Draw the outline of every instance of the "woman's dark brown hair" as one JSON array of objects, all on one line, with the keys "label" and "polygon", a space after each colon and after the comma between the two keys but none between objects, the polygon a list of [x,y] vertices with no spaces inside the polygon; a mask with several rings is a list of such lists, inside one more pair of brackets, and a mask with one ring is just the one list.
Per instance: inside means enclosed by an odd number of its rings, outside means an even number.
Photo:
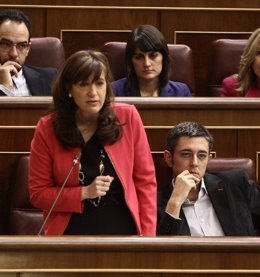
[{"label": "woman's dark brown hair", "polygon": [[127,70],[127,74],[128,82],[130,89],[134,91],[139,89],[137,77],[132,62],[132,58],[135,53],[137,47],[144,52],[154,51],[157,52],[157,51],[161,53],[163,57],[163,61],[162,70],[159,77],[159,91],[167,84],[169,78],[168,77],[169,67],[170,63],[170,59],[168,47],[164,37],[160,31],[155,27],[151,25],[140,25],[133,30],[128,39],[126,48],[125,57],[126,66]]},{"label": "woman's dark brown hair", "polygon": [[100,110],[97,124],[96,137],[101,145],[111,144],[118,140],[121,136],[122,128],[111,106],[111,102],[114,97],[114,95],[110,85],[111,75],[112,77],[107,58],[101,53],[97,51],[88,50],[86,51],[80,51],[75,53],[69,57],[59,72],[53,84],[52,91],[53,96],[54,110],[56,113],[56,117],[54,123],[55,132],[64,147],[75,147],[81,143],[78,129],[76,123],[76,113],[77,107],[72,97],[68,97],[73,84],[75,84],[86,80],[94,71],[94,80],[98,80],[104,70],[107,89],[104,104],[101,110]]}]

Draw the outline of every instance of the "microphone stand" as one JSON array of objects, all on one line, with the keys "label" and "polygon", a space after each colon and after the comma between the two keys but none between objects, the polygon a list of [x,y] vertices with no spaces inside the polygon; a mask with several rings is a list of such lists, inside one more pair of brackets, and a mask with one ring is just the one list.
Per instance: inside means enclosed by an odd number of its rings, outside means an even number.
[{"label": "microphone stand", "polygon": [[56,203],[60,196],[65,186],[66,185],[69,178],[75,166],[79,161],[81,156],[81,155],[80,151],[75,157],[72,163],[72,165],[67,176],[56,197],[46,217],[38,233],[38,236],[40,236],[43,230],[50,215],[56,204]]}]

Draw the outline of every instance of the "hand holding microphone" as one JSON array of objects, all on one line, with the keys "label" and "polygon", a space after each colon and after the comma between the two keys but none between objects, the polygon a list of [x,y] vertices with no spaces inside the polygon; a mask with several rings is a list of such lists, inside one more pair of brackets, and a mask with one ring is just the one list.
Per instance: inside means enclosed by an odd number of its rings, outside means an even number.
[{"label": "hand holding microphone", "polygon": [[82,195],[81,199],[83,200],[88,199],[96,199],[94,198],[105,196],[109,190],[111,184],[114,179],[114,177],[107,175],[106,176],[100,175],[102,176],[97,176],[91,184],[87,186],[82,188]]}]

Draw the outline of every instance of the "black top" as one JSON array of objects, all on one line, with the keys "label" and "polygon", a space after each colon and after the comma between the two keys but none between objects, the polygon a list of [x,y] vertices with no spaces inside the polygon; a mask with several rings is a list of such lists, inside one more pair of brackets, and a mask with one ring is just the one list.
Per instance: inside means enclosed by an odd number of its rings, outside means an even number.
[{"label": "black top", "polygon": [[100,175],[100,162],[102,161],[104,165],[104,170],[103,175],[109,175],[115,177],[106,196],[101,197],[99,205],[98,203],[98,199],[85,200],[84,210],[82,214],[75,213],[74,212],[64,233],[66,235],[136,235],[137,233],[135,224],[132,216],[125,202],[122,185],[112,164],[104,148],[96,142],[95,135],[86,143],[83,142],[81,160],[81,171],[79,177],[79,183],[85,186],[90,185],[95,178]]}]

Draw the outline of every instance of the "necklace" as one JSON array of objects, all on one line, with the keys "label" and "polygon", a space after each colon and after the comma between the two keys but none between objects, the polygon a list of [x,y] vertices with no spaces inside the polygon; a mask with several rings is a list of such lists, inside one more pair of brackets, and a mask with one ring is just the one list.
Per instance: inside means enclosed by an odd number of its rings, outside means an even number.
[{"label": "necklace", "polygon": [[105,155],[103,153],[103,149],[100,150],[100,155],[99,160],[100,158],[99,167],[99,172],[100,176],[102,176],[105,170],[105,168],[103,160],[105,157]]},{"label": "necklace", "polygon": [[[102,149],[100,150],[99,159],[99,167],[98,165],[99,171],[99,175],[102,176],[104,174],[105,170],[104,160],[105,158],[104,150]],[[82,172],[82,167],[80,162],[79,167],[79,183],[82,185],[84,185],[85,177],[83,170]],[[92,203],[94,207],[98,207],[100,204],[101,200],[101,196],[100,196],[96,198],[96,200],[89,199],[85,199],[87,200],[91,203]]]}]

